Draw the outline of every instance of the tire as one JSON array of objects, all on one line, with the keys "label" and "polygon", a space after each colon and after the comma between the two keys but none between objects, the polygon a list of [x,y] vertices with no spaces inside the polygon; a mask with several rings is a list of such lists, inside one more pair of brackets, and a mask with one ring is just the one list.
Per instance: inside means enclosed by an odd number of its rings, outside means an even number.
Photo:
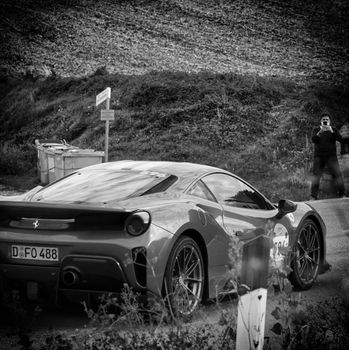
[{"label": "tire", "polygon": [[196,242],[191,237],[183,236],[178,239],[170,254],[166,269],[164,281],[164,292],[167,303],[173,316],[178,317],[190,317],[198,307],[203,297],[205,273],[204,263],[200,249]]},{"label": "tire", "polygon": [[298,231],[295,243],[293,249],[293,258],[291,264],[293,270],[290,275],[289,278],[292,284],[299,289],[304,290],[311,288],[318,275],[321,256],[321,239],[319,229],[315,223],[311,219],[306,219]]}]

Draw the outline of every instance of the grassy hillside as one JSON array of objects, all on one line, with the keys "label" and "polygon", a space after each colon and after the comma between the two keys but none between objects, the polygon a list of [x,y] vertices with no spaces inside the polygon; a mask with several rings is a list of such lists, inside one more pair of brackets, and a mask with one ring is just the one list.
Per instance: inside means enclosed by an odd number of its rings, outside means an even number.
[{"label": "grassy hillside", "polygon": [[309,135],[321,111],[327,110],[332,114],[336,125],[340,125],[349,117],[348,60],[349,25],[347,19],[349,7],[346,1],[274,1],[222,1],[166,0],[160,1],[16,0],[0,2],[1,53],[0,110],[0,182],[14,183],[15,176],[35,171],[36,154],[33,144],[35,138],[57,137],[84,148],[104,149],[104,123],[99,120],[99,110],[95,106],[95,96],[107,86],[112,88],[111,108],[118,109],[118,116],[110,131],[110,159],[156,159],[199,162],[223,167],[249,180],[274,200],[285,196],[298,200],[308,197],[309,168],[311,155]]},{"label": "grassy hillside", "polygon": [[110,159],[156,159],[197,162],[219,166],[228,169],[249,180],[273,198],[284,196],[301,200],[307,193],[307,173],[311,152],[306,140],[321,111],[326,109],[336,116],[336,122],[343,122],[349,111],[349,91],[341,87],[330,88],[326,85],[311,86],[306,88],[285,80],[224,74],[203,73],[193,74],[164,72],[135,76],[113,75],[100,70],[96,74],[82,78],[52,78],[42,81],[22,80],[18,83],[13,82],[11,90],[2,100],[0,122],[2,126],[0,136],[5,142],[1,151],[0,169],[2,173],[22,174],[35,165],[35,150],[33,146],[35,138],[63,138],[75,145],[85,148],[104,149],[104,122],[99,121],[99,108],[95,108],[95,96],[107,86],[112,88],[111,108],[118,109],[118,116],[110,129]]}]

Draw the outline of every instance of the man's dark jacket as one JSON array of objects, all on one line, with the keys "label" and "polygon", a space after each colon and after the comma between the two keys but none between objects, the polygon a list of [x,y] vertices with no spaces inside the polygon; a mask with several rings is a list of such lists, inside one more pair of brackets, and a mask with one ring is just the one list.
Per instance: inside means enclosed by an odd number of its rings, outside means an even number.
[{"label": "man's dark jacket", "polygon": [[312,136],[312,140],[315,146],[314,151],[314,157],[323,157],[332,156],[332,155],[336,156],[336,141],[341,141],[342,137],[339,132],[335,127],[332,127],[333,133],[330,131],[326,131],[322,133],[318,136],[317,134],[320,130],[320,126],[313,129]]}]

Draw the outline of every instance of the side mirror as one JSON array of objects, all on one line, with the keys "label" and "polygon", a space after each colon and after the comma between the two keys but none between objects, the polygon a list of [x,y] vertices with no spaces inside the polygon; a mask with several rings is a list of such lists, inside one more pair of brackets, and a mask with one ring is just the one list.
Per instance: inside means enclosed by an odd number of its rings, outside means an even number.
[{"label": "side mirror", "polygon": [[294,212],[297,208],[297,204],[289,200],[283,200],[285,199],[281,200],[280,200],[278,204],[278,213],[276,217],[278,218],[282,218],[286,214]]}]

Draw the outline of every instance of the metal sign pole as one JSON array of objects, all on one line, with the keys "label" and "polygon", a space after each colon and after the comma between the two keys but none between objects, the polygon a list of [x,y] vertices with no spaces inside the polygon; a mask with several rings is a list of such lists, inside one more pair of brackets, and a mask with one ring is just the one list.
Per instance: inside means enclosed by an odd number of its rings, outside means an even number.
[{"label": "metal sign pole", "polygon": [[101,120],[106,122],[105,127],[105,162],[108,162],[108,156],[109,134],[109,121],[115,119],[115,111],[110,109],[111,88],[107,87],[106,89],[96,96],[96,106],[97,106],[103,102],[106,101],[106,108],[105,110],[101,110]]},{"label": "metal sign pole", "polygon": [[[105,162],[108,162],[108,153],[109,135],[109,120],[106,120],[105,129]],[[106,109],[109,110],[110,108],[110,98],[107,98],[106,103]]]}]

